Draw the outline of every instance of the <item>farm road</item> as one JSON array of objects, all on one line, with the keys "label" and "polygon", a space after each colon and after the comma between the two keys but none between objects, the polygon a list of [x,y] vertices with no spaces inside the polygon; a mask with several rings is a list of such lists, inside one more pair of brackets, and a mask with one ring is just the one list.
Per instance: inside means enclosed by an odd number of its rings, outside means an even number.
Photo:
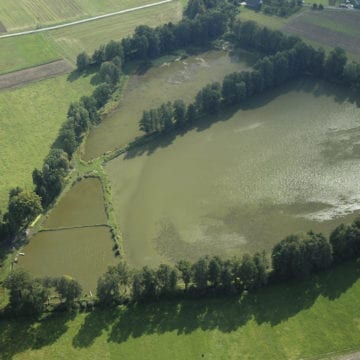
[{"label": "farm road", "polygon": [[84,23],[100,19],[106,18],[111,16],[123,14],[147,8],[161,5],[167,3],[174,1],[172,0],[163,0],[158,2],[157,2],[140,6],[119,11],[105,14],[88,18],[67,23],[48,27],[37,29],[20,32],[16,33],[12,33],[3,35],[0,35],[0,39],[2,38],[6,38],[18,36],[25,35],[57,29],[75,25]]}]

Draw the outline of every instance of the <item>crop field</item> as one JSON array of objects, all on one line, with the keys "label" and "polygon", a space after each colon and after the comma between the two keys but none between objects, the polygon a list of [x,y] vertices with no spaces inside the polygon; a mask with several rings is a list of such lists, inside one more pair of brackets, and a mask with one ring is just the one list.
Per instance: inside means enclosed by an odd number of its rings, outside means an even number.
[{"label": "crop field", "polygon": [[240,298],[172,301],[107,310],[97,310],[88,314],[54,314],[43,320],[19,319],[0,323],[0,337],[1,358],[5,360],[40,359],[126,359],[162,360],[209,359],[217,360],[246,359],[259,360],[268,359],[281,360],[316,359],[359,350],[360,338],[359,322],[360,304],[358,300],[360,296],[359,264],[349,263],[323,274],[311,277],[305,281],[270,287]]},{"label": "crop field", "polygon": [[21,88],[5,90],[0,91],[0,136],[1,140],[0,163],[0,209],[5,207],[7,200],[7,194],[10,188],[17,186],[28,188],[32,186],[32,172],[35,167],[41,167],[43,160],[56,137],[61,124],[65,121],[69,103],[78,100],[80,96],[92,93],[92,88],[89,77],[81,77],[73,82],[67,80],[68,75],[62,75],[57,77],[30,84]]},{"label": "crop field", "polygon": [[284,32],[300,36],[318,44],[330,47],[340,46],[348,52],[356,57],[360,57],[360,30],[359,26],[360,22],[360,11],[352,10],[324,10],[318,12],[309,10],[301,13],[299,16],[295,17],[285,25],[282,29]]},{"label": "crop field", "polygon": [[49,43],[47,36],[44,34],[30,34],[32,35],[10,38],[6,38],[0,39],[0,74],[6,73],[50,62],[55,60],[61,58],[51,41]]},{"label": "crop field", "polygon": [[117,11],[150,3],[155,1],[149,0],[101,0],[103,1],[92,0],[2,0],[0,4],[0,21],[8,32],[12,32],[27,29],[33,29],[52,24],[56,24]]}]

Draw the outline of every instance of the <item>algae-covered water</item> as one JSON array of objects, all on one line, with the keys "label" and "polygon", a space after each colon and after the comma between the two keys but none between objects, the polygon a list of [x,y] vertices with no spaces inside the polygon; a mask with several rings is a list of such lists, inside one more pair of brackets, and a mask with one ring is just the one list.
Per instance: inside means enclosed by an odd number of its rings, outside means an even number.
[{"label": "algae-covered water", "polygon": [[291,233],[310,230],[328,232],[338,223],[351,220],[360,208],[360,112],[356,105],[346,100],[346,90],[339,88],[302,79],[273,93],[252,100],[244,109],[223,114],[217,119],[202,121],[192,130],[180,136],[164,138],[150,150],[145,148],[124,155],[110,162],[106,167],[112,183],[114,203],[118,221],[123,234],[126,257],[131,264],[137,266],[157,264],[164,261],[169,262],[182,258],[194,259],[205,254],[217,254],[223,256],[230,256],[253,251],[270,250],[274,243]]},{"label": "algae-covered water", "polygon": [[247,69],[253,65],[254,56],[245,52],[238,52],[235,56],[223,51],[210,51],[199,55],[190,57],[168,63],[164,63],[160,66],[152,68],[144,74],[132,76],[129,81],[125,95],[118,108],[113,114],[104,119],[102,123],[91,131],[85,145],[84,159],[88,160],[98,156],[109,150],[125,146],[137,136],[141,134],[138,129],[138,122],[144,110],[157,107],[164,102],[182,99],[186,102],[192,101],[197,92],[204,86],[213,81],[222,81],[225,75],[237,71]]},{"label": "algae-covered water", "polygon": [[108,266],[116,263],[116,259],[112,250],[113,244],[110,233],[109,228],[102,226],[97,227],[91,227],[41,232],[34,236],[28,245],[24,248],[25,256],[19,256],[19,266],[22,266],[36,276],[57,276],[68,275],[78,280],[83,288],[84,292],[92,291],[95,294],[97,280],[106,270]]},{"label": "algae-covered water", "polygon": [[50,213],[43,225],[46,228],[56,228],[101,224],[106,224],[107,220],[104,205],[103,195],[100,181],[95,178],[88,178],[77,183],[66,193],[63,196],[58,203]]}]

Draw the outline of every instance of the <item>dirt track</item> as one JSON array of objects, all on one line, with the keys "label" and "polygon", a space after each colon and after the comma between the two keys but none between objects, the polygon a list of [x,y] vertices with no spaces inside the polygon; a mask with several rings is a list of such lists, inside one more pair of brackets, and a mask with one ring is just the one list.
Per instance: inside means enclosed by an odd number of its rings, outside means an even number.
[{"label": "dirt track", "polygon": [[71,70],[72,68],[68,62],[64,60],[59,60],[57,61],[27,69],[14,72],[8,74],[0,75],[0,89],[6,89],[15,87],[20,86],[33,81],[39,80],[53,76],[63,74]]}]

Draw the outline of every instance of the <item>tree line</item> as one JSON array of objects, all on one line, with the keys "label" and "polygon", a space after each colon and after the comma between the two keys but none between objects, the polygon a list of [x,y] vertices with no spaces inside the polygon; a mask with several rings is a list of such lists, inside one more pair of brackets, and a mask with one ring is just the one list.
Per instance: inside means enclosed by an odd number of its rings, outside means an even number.
[{"label": "tree line", "polygon": [[[264,252],[251,255],[245,254],[240,258],[222,259],[217,256],[204,256],[192,263],[186,260],[180,260],[174,265],[161,264],[156,269],[146,266],[139,270],[131,269],[123,260],[117,266],[110,266],[106,272],[98,279],[96,297],[92,304],[106,307],[133,302],[146,302],[161,298],[191,297],[198,298],[210,295],[233,296],[239,296],[245,292],[250,292],[270,284],[299,279],[327,269],[340,263],[360,257],[360,218],[349,225],[341,224],[333,230],[328,239],[321,233],[310,232],[288,236],[274,246],[270,256]],[[42,279],[33,278],[22,269],[15,269],[4,282],[4,287],[8,289],[10,302],[8,309],[11,314],[39,314],[44,311],[49,304],[50,299],[54,296],[61,301],[55,308],[65,310],[81,305],[86,308],[87,302],[81,298],[81,286],[76,280],[66,276],[58,278],[47,277]]]}]

